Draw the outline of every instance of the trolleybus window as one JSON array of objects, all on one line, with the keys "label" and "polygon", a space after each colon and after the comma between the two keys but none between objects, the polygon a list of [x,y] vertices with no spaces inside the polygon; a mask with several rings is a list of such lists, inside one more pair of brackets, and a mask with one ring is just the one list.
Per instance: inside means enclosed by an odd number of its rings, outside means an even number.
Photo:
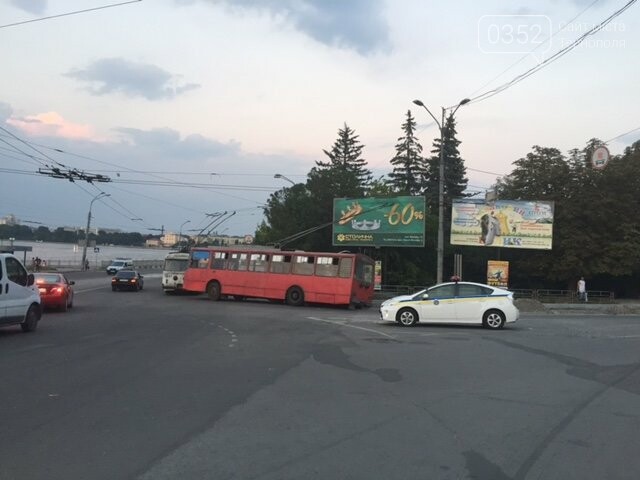
[{"label": "trolleybus window", "polygon": [[314,271],[314,256],[306,256],[296,255],[294,261],[292,273],[302,275],[313,275]]},{"label": "trolleybus window", "polygon": [[339,262],[341,260],[337,257],[330,257],[318,256],[316,259],[316,275],[326,277],[338,277]]},{"label": "trolleybus window", "polygon": [[269,254],[251,254],[249,262],[249,270],[259,272],[266,272],[269,259]]},{"label": "trolleybus window", "polygon": [[213,259],[211,268],[213,269],[220,270],[225,269],[225,261],[228,255],[228,253],[224,252],[214,252],[213,255]]},{"label": "trolleybus window", "polygon": [[247,253],[231,253],[228,260],[227,265],[227,270],[246,270],[247,266]]},{"label": "trolleybus window", "polygon": [[291,255],[273,255],[271,262],[271,273],[283,273],[287,274],[291,272]]}]

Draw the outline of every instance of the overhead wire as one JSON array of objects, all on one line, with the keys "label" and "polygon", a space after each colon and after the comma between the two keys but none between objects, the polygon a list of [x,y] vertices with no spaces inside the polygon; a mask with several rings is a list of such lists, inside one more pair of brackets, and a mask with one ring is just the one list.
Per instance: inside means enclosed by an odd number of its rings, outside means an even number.
[{"label": "overhead wire", "polygon": [[590,29],[571,43],[535,66],[505,83],[493,89],[479,95],[472,97],[468,103],[478,103],[494,96],[502,92],[525,79],[549,65],[565,55],[575,48],[588,37],[596,33],[629,8],[635,4],[638,0],[629,0],[625,5],[613,13],[604,20]]},{"label": "overhead wire", "polygon": [[10,24],[0,25],[0,28],[5,28],[37,22],[58,18],[90,12],[110,8],[122,6],[129,4],[141,2],[143,0],[131,0],[129,1],[123,2],[115,4],[110,4],[98,7],[88,9],[73,11],[61,14],[53,15],[24,21],[16,22]]},{"label": "overhead wire", "polygon": [[566,26],[570,25],[592,7],[601,0],[594,0],[570,20],[564,23],[563,27],[558,29],[542,41],[534,48],[532,50],[525,54],[497,75],[485,83],[469,95],[469,97],[474,95],[490,84],[527,58],[548,42],[551,41],[554,36],[564,30]]}]

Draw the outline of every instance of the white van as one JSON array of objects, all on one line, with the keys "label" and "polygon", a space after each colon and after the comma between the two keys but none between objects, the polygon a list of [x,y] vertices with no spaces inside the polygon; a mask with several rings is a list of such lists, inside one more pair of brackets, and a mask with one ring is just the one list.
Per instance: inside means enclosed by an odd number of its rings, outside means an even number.
[{"label": "white van", "polygon": [[29,273],[19,260],[14,255],[7,253],[0,253],[0,327],[20,324],[23,331],[27,332],[36,330],[42,311],[39,292],[34,283],[34,275]]},{"label": "white van", "polygon": [[112,260],[110,264],[106,269],[106,273],[109,275],[115,275],[119,271],[123,269],[130,269],[134,267],[133,260],[129,258],[117,258]]}]

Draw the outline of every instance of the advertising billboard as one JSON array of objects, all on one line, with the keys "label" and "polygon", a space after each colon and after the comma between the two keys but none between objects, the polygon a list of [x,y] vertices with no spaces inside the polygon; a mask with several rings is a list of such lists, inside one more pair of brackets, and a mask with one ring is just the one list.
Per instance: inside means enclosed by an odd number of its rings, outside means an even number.
[{"label": "advertising billboard", "polygon": [[333,228],[332,241],[334,246],[372,246],[423,247],[425,243],[425,196],[400,196],[398,197],[375,197],[356,199],[334,199],[333,212]]},{"label": "advertising billboard", "polygon": [[509,262],[505,261],[489,260],[487,263],[487,285],[503,288],[508,288],[509,280]]},{"label": "advertising billboard", "polygon": [[552,241],[554,210],[554,203],[547,201],[526,201],[498,200],[488,203],[483,200],[459,199],[453,202],[452,208],[451,245],[486,246],[529,249],[552,249]]}]

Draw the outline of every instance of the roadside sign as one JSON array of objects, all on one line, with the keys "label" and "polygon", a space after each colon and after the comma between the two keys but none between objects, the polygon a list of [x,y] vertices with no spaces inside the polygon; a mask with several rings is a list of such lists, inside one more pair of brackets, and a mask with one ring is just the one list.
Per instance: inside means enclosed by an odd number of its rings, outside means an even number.
[{"label": "roadside sign", "polygon": [[610,155],[608,149],[604,146],[600,146],[595,149],[592,155],[591,159],[593,168],[600,169],[605,168],[610,159]]}]

